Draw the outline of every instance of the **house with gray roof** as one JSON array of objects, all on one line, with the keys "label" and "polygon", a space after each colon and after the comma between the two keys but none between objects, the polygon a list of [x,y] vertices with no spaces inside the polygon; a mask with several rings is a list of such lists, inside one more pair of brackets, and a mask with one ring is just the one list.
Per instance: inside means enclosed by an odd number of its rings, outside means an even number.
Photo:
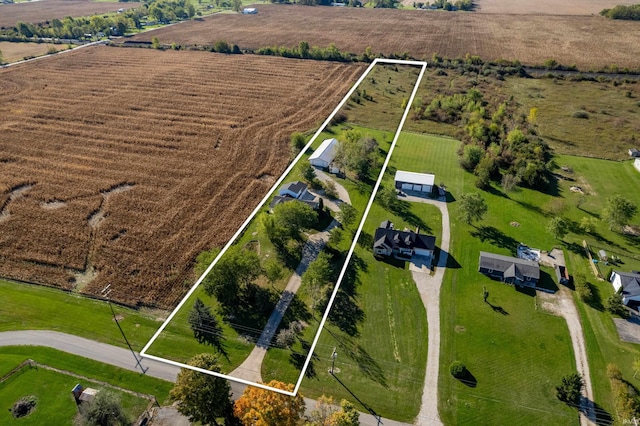
[{"label": "house with gray roof", "polygon": [[278,189],[278,195],[275,196],[269,205],[271,212],[279,204],[292,201],[300,201],[310,206],[314,211],[320,208],[320,201],[318,197],[308,191],[308,187],[305,183],[298,181],[293,182],[288,182]]},{"label": "house with gray roof", "polygon": [[392,222],[385,220],[381,224],[376,230],[374,238],[373,249],[375,255],[388,256],[393,256],[400,259],[409,259],[413,256],[418,256],[432,260],[435,248],[435,237],[433,236],[419,233],[419,228],[416,232],[412,231],[400,231],[395,229]]},{"label": "house with gray roof", "polygon": [[492,278],[508,283],[520,286],[532,287],[535,288],[540,277],[540,272],[539,263],[535,261],[506,256],[485,252],[480,252],[479,261],[479,272]]},{"label": "house with gray roof", "polygon": [[614,271],[611,275],[610,280],[614,288],[617,292],[621,292],[623,298],[623,302],[626,306],[634,302],[636,304],[640,304],[640,273],[636,272],[629,272]]}]

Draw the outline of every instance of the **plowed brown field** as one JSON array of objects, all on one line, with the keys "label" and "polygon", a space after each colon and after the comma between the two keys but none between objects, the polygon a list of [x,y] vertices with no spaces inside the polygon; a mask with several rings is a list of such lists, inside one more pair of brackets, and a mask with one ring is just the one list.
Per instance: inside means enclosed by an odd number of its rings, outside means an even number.
[{"label": "plowed brown field", "polygon": [[525,64],[540,64],[551,57],[563,64],[574,64],[583,69],[598,68],[616,63],[619,67],[640,68],[640,22],[609,20],[599,16],[523,16],[465,13],[450,13],[412,10],[363,9],[330,7],[311,7],[287,5],[260,5],[258,15],[217,14],[203,19],[138,35],[133,39],[149,41],[156,35],[162,43],[194,45],[212,44],[219,40],[225,40],[242,48],[255,49],[270,45],[295,46],[303,40],[313,45],[325,47],[333,41],[341,50],[361,54],[370,45],[374,53],[386,54],[408,52],[414,57],[428,59],[434,52],[449,57],[464,57],[466,53],[478,55],[487,60],[500,59],[518,59]]},{"label": "plowed brown field", "polygon": [[131,2],[122,3],[118,2],[94,2],[87,0],[43,0],[30,2],[0,5],[0,27],[14,27],[18,21],[33,23],[38,23],[47,21],[57,18],[63,18],[67,16],[80,17],[109,12],[114,12],[121,8],[127,9],[137,7],[141,3]]},{"label": "plowed brown field", "polygon": [[612,8],[617,5],[627,5],[636,4],[638,0],[565,0],[561,1],[553,0],[475,0],[476,8],[476,12],[487,13],[516,14],[534,14],[557,15],[589,15],[593,14],[597,15],[602,10],[606,8]]},{"label": "plowed brown field", "polygon": [[95,47],[0,71],[0,276],[44,283],[94,294],[111,282],[115,300],[169,307],[185,293],[194,257],[204,249],[227,241],[285,168],[289,157],[288,138],[293,131],[306,131],[324,120],[365,68],[361,66],[254,56]]}]

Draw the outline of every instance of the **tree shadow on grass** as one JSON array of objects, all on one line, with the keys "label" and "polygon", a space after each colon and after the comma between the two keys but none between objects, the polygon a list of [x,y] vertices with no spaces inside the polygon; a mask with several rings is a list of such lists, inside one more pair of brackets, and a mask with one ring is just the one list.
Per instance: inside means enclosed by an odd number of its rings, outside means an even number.
[{"label": "tree shadow on grass", "polygon": [[[346,270],[330,311],[328,317],[329,322],[336,326],[342,331],[351,336],[359,336],[359,326],[365,318],[365,314],[361,307],[357,304],[357,289],[360,284],[359,272],[367,270],[367,263],[354,253]],[[335,288],[329,286],[322,301],[317,305],[317,309],[321,314],[326,311],[330,297]]]},{"label": "tree shadow on grass", "polygon": [[291,301],[283,317],[279,328],[284,328],[288,327],[291,322],[296,321],[303,321],[308,322],[312,319],[312,315],[307,306],[296,294]]},{"label": "tree shadow on grass", "polygon": [[233,306],[221,306],[220,310],[228,324],[240,334],[247,335],[248,330],[255,330],[253,333],[256,340],[260,337],[261,331],[265,326],[279,299],[278,294],[271,289],[261,287],[255,284],[249,284],[241,293]]},{"label": "tree shadow on grass", "polygon": [[600,289],[597,285],[593,285],[587,281],[586,285],[588,285],[591,290],[591,296],[586,302],[589,306],[601,312],[604,311],[604,307],[602,303],[602,298],[601,294]]},{"label": "tree shadow on grass", "polygon": [[432,233],[432,228],[428,225],[419,217],[411,211],[411,204],[407,201],[399,199],[395,199],[393,203],[388,207],[393,213],[401,218],[410,225],[414,227],[419,227],[422,232],[428,234]]},{"label": "tree shadow on grass", "polygon": [[372,358],[364,348],[358,343],[356,338],[335,333],[328,328],[324,328],[336,341],[339,352],[344,354],[356,362],[361,373],[366,377],[388,389],[388,385],[382,367],[378,364],[376,360]]},{"label": "tree shadow on grass", "polygon": [[477,385],[477,380],[475,376],[465,367],[463,374],[459,377],[457,379],[459,382],[471,388],[475,388]]},{"label": "tree shadow on grass", "polygon": [[515,256],[518,244],[518,241],[492,226],[482,226],[471,232],[472,236],[479,239],[483,242],[487,242],[498,247],[509,249]]},{"label": "tree shadow on grass", "polygon": [[493,311],[501,314],[505,316],[508,316],[509,314],[505,309],[500,306],[494,305],[492,304],[488,301],[485,302],[493,309]]},{"label": "tree shadow on grass", "polygon": [[372,251],[373,247],[374,240],[372,235],[364,231],[362,231],[359,237],[358,241],[358,245],[364,249],[369,250],[367,251]]},{"label": "tree shadow on grass", "polygon": [[573,242],[563,242],[567,250],[571,251],[571,252],[584,258],[588,257],[587,256],[585,250],[583,246],[577,243]]},{"label": "tree shadow on grass", "polygon": [[[302,346],[303,351],[299,352],[292,350],[289,359],[291,364],[297,369],[301,371],[308,356],[311,345],[307,341],[303,339],[299,339]],[[311,356],[310,361],[305,372],[305,377],[309,378],[313,378],[317,377],[317,372],[315,366],[315,362],[319,361],[319,358],[314,352]]]}]

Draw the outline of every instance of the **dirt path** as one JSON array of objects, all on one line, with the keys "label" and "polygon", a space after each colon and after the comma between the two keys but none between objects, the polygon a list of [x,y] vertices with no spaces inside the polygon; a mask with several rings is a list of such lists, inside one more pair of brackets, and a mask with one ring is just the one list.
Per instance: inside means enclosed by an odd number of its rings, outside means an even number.
[{"label": "dirt path", "polygon": [[268,349],[287,309],[301,285],[301,277],[307,269],[310,263],[315,260],[326,244],[329,238],[329,231],[334,227],[340,224],[334,219],[329,226],[323,231],[310,236],[303,249],[302,260],[291,277],[267,323],[255,347],[245,361],[228,375],[237,377],[257,383],[262,382],[261,370],[261,366]]},{"label": "dirt path", "polygon": [[582,426],[588,426],[595,425],[596,416],[595,418],[594,399],[583,331],[579,315],[570,290],[563,286],[560,289],[556,294],[552,295],[540,292],[535,296],[540,299],[542,308],[550,312],[558,315],[564,317],[567,322],[573,347],[577,371],[583,377],[585,385],[580,403],[580,422]]},{"label": "dirt path", "polygon": [[431,275],[412,269],[412,275],[416,284],[427,313],[428,329],[428,354],[421,409],[416,420],[416,425],[442,425],[438,412],[438,383],[440,348],[440,309],[439,304],[440,290],[448,258],[450,235],[449,216],[446,202],[407,196],[402,199],[413,202],[420,202],[433,205],[439,208],[442,216],[442,237],[439,245],[440,253],[435,274]]}]

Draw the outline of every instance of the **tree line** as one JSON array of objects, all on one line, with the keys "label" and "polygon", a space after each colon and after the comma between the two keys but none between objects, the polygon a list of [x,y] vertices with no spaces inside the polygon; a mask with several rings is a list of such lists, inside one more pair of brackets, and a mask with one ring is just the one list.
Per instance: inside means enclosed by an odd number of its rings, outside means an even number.
[{"label": "tree line", "polygon": [[37,24],[28,23],[20,21],[16,23],[15,27],[3,30],[0,35],[4,39],[15,41],[22,41],[36,37],[43,38],[81,39],[87,34],[95,35],[101,32],[107,36],[116,35],[123,35],[134,29],[141,29],[145,18],[160,23],[167,23],[179,20],[193,19],[197,12],[190,0],[151,0],[136,8],[127,10],[122,13],[107,15],[96,15],[89,17],[66,17],[62,19],[56,18],[52,20]]}]

